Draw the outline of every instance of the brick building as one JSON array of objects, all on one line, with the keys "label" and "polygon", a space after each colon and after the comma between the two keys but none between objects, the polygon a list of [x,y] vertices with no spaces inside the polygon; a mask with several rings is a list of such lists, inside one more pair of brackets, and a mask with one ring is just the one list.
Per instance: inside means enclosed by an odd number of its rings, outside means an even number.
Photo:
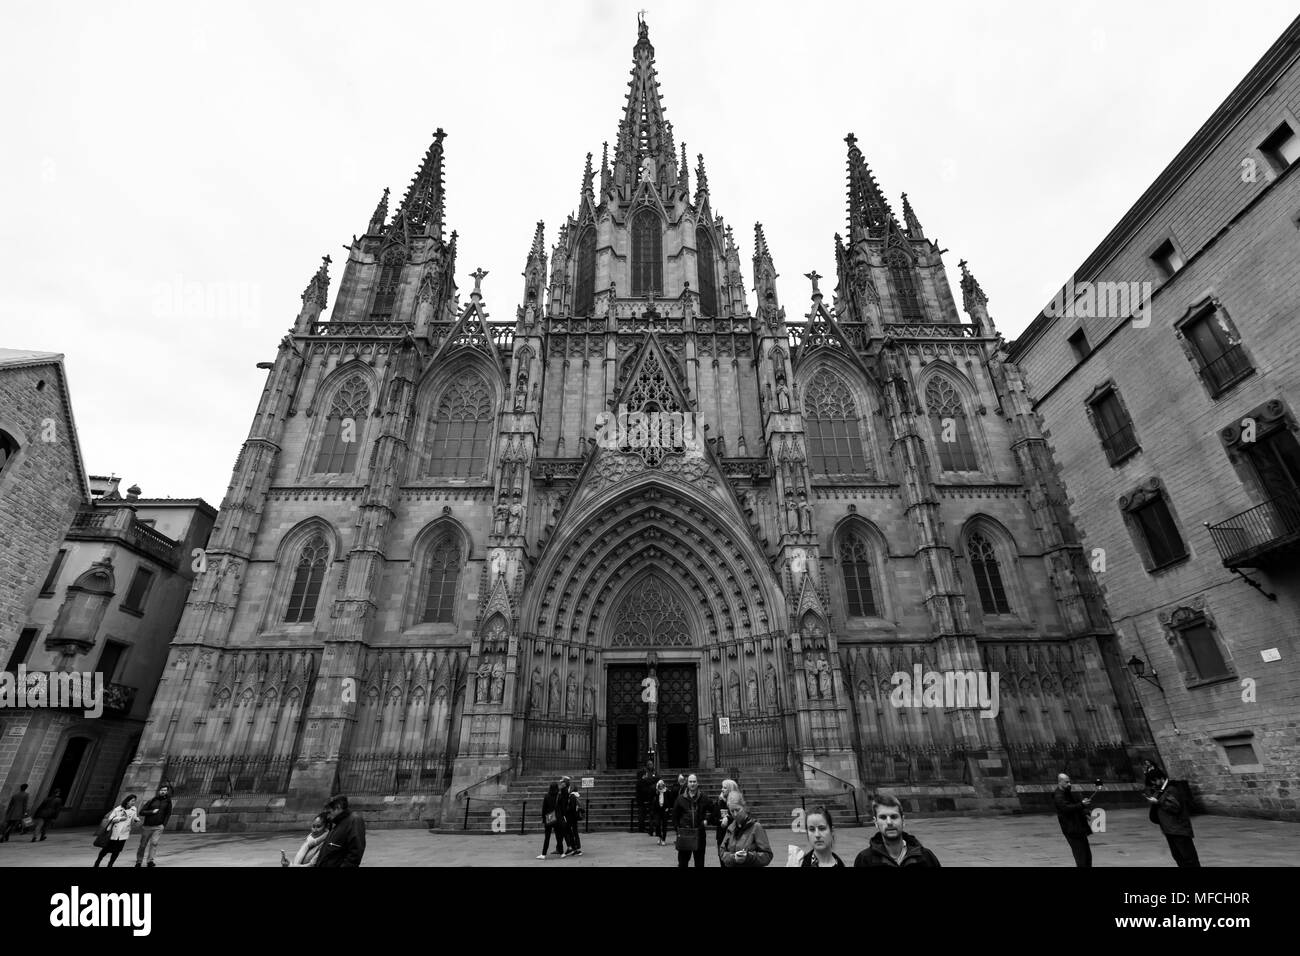
[{"label": "brick building", "polygon": [[1300,19],[1277,41],[1073,275],[1069,283],[1008,351],[1026,380],[1070,493],[1072,506],[1133,672],[1161,753],[1174,775],[1189,779],[1207,807],[1222,811],[1300,820],[1296,802],[1300,759],[1300,463],[1296,416],[1300,413],[1300,134]]},{"label": "brick building", "polygon": [[[90,501],[61,354],[0,348],[0,661],[12,655],[27,622],[27,612],[36,598],[45,574],[59,547],[74,512]],[[0,755],[8,737],[0,729]]]},{"label": "brick building", "polygon": [[120,783],[135,750],[194,576],[194,552],[206,545],[216,510],[200,499],[144,499],[134,485],[124,499],[117,490],[118,480],[91,476],[91,489],[99,492],[89,506],[74,514],[60,547],[44,567],[42,586],[26,617],[21,639],[8,658],[5,670],[15,673],[21,663],[30,671],[98,672],[104,676],[103,713],[92,717],[80,708],[23,708],[0,712],[6,726],[6,749],[0,756],[0,785],[6,793],[25,781],[37,802],[57,788],[65,799],[59,825],[96,823],[118,798]]},{"label": "brick building", "polygon": [[[605,787],[655,754],[664,769],[737,767],[817,788],[889,784],[924,810],[1017,807],[1054,783],[1058,769],[1128,781],[1146,731],[1026,396],[992,355],[999,339],[977,281],[962,267],[963,322],[940,255],[905,195],[896,217],[852,136],[848,137],[849,218],[832,303],[812,272],[802,317],[788,319],[778,297],[774,257],[756,225],[751,311],[734,234],[717,213],[702,156],[692,174],[663,113],[647,26],[641,22],[617,140],[595,166],[588,153],[578,203],[548,257],[540,222],[526,258],[520,303],[507,321],[490,317],[480,270],[465,303],[455,294],[456,236],[444,237],[441,129],[394,215],[386,192],[350,252],[327,320],[328,259],[307,286],[293,331],[281,341],[210,541],[208,566],[190,597],[131,778],[138,790],[169,777],[183,806],[208,807],[209,825],[282,825],[341,788],[392,822],[438,817],[440,803],[465,786],[525,788],[542,773],[598,770]],[[992,671],[1002,704],[996,719],[981,719],[973,706],[894,706],[892,676],[916,669]]]}]

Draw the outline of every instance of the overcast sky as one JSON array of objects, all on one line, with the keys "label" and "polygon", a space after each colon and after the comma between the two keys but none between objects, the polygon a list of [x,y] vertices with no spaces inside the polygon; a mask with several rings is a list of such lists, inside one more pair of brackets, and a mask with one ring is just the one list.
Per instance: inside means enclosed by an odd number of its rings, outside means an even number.
[{"label": "overcast sky", "polygon": [[548,253],[562,219],[576,204],[585,154],[614,139],[626,94],[638,8],[646,5],[662,93],[678,142],[705,154],[714,208],[734,227],[749,281],[754,221],[762,221],[778,269],[781,300],[791,315],[808,308],[808,270],[834,275],[833,234],[845,231],[845,134],[853,130],[896,213],[904,190],[955,278],[959,259],[968,259],[1004,335],[1018,334],[1287,26],[1293,2],[843,3],[664,2],[404,3],[226,3],[29,3],[7,7],[0,70],[4,92],[0,198],[6,221],[0,236],[0,346],[64,352],[86,467],[140,484],[146,496],[201,497],[219,505],[266,379],[254,364],[272,358],[322,254],[334,256],[333,294],[351,235],[362,232],[385,184],[400,197],[438,125],[446,129],[447,224],[460,232],[458,279],[463,294],[476,265],[488,270],[484,297],[495,318],[513,318],[535,221],[545,220]]}]

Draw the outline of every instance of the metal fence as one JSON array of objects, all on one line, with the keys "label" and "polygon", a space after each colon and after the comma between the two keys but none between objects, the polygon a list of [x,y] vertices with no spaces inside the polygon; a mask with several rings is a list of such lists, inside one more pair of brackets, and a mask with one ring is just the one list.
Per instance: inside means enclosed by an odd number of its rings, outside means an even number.
[{"label": "metal fence", "polygon": [[576,720],[530,717],[528,721],[522,762],[523,772],[529,773],[553,771],[567,772],[573,769],[594,767],[594,744],[595,738],[594,719]]},{"label": "metal fence", "polygon": [[390,795],[444,792],[451,779],[451,762],[445,752],[405,753],[384,751],[347,754],[340,757],[337,773],[338,792],[353,794]]},{"label": "metal fence", "polygon": [[279,794],[287,791],[293,764],[292,757],[244,756],[182,756],[168,759],[163,776],[177,795],[226,795],[251,793]]},{"label": "metal fence", "polygon": [[905,785],[958,784],[971,782],[968,753],[965,749],[934,746],[890,747],[865,747],[860,751],[863,779],[873,786],[884,784]]},{"label": "metal fence", "polygon": [[1133,781],[1137,778],[1127,749],[1122,742],[1086,742],[1071,744],[1010,744],[1007,753],[1013,774],[1019,783],[1055,783],[1057,774],[1064,772],[1079,780]]},{"label": "metal fence", "polygon": [[718,715],[714,715],[713,721],[715,741],[715,767],[738,766],[753,768],[788,769],[789,761],[784,718],[780,716],[744,718],[735,716],[729,720],[729,733],[720,733]]}]

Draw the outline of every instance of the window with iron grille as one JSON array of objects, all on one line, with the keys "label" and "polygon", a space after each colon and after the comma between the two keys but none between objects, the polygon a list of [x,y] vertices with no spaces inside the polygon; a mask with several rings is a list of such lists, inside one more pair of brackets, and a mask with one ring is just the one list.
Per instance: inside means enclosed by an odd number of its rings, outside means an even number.
[{"label": "window with iron grille", "polygon": [[1253,367],[1238,339],[1226,326],[1226,319],[1217,308],[1208,308],[1181,325],[1181,333],[1188,344],[1198,365],[1198,372],[1213,396],[1217,397],[1253,372]]},{"label": "window with iron grille", "polygon": [[401,248],[395,248],[384,254],[375,289],[375,294],[370,316],[373,321],[390,321],[393,317],[398,289],[405,258]]},{"label": "window with iron grille", "polygon": [[1115,465],[1125,460],[1140,449],[1132,420],[1114,388],[1110,386],[1088,401],[1090,415],[1110,464]]},{"label": "window with iron grille", "polygon": [[924,314],[917,290],[912,263],[904,253],[895,249],[886,259],[893,289],[899,309],[899,321],[905,324],[912,324],[925,322]]},{"label": "window with iron grille", "polygon": [[661,296],[663,287],[662,268],[662,224],[658,215],[648,209],[635,216],[632,222],[632,253],[631,257],[632,279],[632,295],[638,297],[653,293]]},{"label": "window with iron grille", "polygon": [[996,551],[991,541],[982,532],[974,532],[968,537],[967,546],[969,559],[983,610],[985,614],[1007,614],[1011,612]]},{"label": "window with iron grille", "polygon": [[1155,570],[1187,557],[1187,550],[1164,495],[1156,494],[1130,510],[1131,525],[1145,556],[1148,570]]},{"label": "window with iron grille", "polygon": [[431,548],[427,561],[424,586],[424,598],[421,621],[425,623],[434,622],[453,623],[455,619],[455,596],[460,567],[462,563],[460,549],[452,535],[443,535]]},{"label": "window with iron grille", "polygon": [[453,477],[473,477],[483,475],[486,470],[489,445],[492,430],[493,406],[491,393],[486,382],[478,372],[468,369],[452,381],[437,402],[429,434],[424,473],[428,476]]},{"label": "window with iron grille", "polygon": [[584,231],[577,244],[574,301],[574,315],[578,317],[589,317],[594,313],[595,295],[595,257],[596,235],[594,228],[589,228]]},{"label": "window with iron grille", "polygon": [[945,376],[937,375],[926,386],[926,403],[941,470],[945,472],[961,472],[978,471],[979,466],[964,405],[955,386]]},{"label": "window with iron grille", "polygon": [[846,595],[847,612],[850,617],[878,616],[871,572],[871,547],[859,534],[851,532],[842,536],[840,548],[841,567]]},{"label": "window with iron grille", "polygon": [[301,549],[292,582],[289,601],[284,620],[288,623],[306,623],[313,621],[321,590],[329,554],[328,546],[323,536],[317,533]]},{"label": "window with iron grille", "polygon": [[804,406],[810,469],[817,474],[833,475],[842,474],[870,475],[872,471],[867,464],[860,417],[850,390],[841,378],[823,367],[817,371],[804,391]]},{"label": "window with iron grille", "polygon": [[715,278],[715,265],[714,248],[707,230],[703,228],[697,228],[696,232],[698,283],[702,315],[709,317],[716,317],[719,311],[718,306],[717,286]]},{"label": "window with iron grille", "polygon": [[317,473],[350,473],[355,469],[361,438],[361,432],[370,410],[370,394],[368,385],[364,377],[358,374],[349,377],[336,392],[332,400],[314,470]]}]

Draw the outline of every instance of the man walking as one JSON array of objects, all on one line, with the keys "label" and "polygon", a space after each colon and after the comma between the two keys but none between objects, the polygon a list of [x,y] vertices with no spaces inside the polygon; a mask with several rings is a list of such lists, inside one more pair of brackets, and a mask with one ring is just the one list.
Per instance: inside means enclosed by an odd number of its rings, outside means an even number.
[{"label": "man walking", "polygon": [[584,815],[581,802],[581,791],[573,790],[567,794],[565,802],[565,818],[570,847],[568,855],[582,856],[580,829],[579,822]]},{"label": "man walking", "polygon": [[1151,804],[1150,813],[1151,821],[1158,824],[1168,843],[1172,856],[1179,867],[1199,868],[1201,864],[1193,839],[1194,835],[1190,817],[1190,801],[1183,782],[1171,781],[1161,767],[1156,767],[1147,774],[1154,793],[1147,795],[1146,800]]},{"label": "man walking", "polygon": [[135,866],[139,867],[147,863],[147,867],[154,867],[157,847],[172,810],[172,802],[170,798],[170,787],[165,783],[158,788],[155,796],[148,801],[141,810],[142,829]]},{"label": "man walking", "polygon": [[326,804],[332,826],[328,836],[318,856],[316,866],[325,867],[347,868],[360,866],[366,847],[365,823],[359,815],[350,811],[348,797],[338,794]]},{"label": "man walking", "polygon": [[1089,839],[1091,827],[1088,815],[1092,798],[1081,799],[1072,789],[1072,783],[1068,774],[1060,773],[1058,777],[1058,784],[1054,794],[1054,804],[1061,829],[1072,851],[1077,867],[1092,867],[1092,855]]},{"label": "man walking", "polygon": [[38,807],[34,814],[35,826],[32,842],[37,842],[38,838],[42,841],[46,839],[46,829],[57,817],[63,806],[62,794],[60,789],[55,789]]},{"label": "man walking", "polygon": [[638,827],[644,833],[647,828],[647,817],[656,781],[651,762],[648,760],[645,768],[638,771],[635,791],[638,809]]},{"label": "man walking", "polygon": [[711,800],[700,793],[697,775],[692,773],[686,780],[685,788],[674,804],[674,824],[679,867],[688,867],[692,857],[697,868],[704,866],[706,839],[706,828],[709,822],[715,818],[715,811]]},{"label": "man walking", "polygon": [[926,848],[913,836],[904,831],[901,804],[897,797],[888,791],[881,791],[872,797],[872,814],[877,833],[873,835],[867,848],[860,852],[855,860],[854,867],[880,866],[891,867],[914,866],[937,867],[941,865],[933,852]]},{"label": "man walking", "polygon": [[0,835],[0,842],[8,842],[11,831],[17,830],[21,833],[23,819],[27,816],[29,803],[28,784],[24,783],[11,797],[7,806],[3,831]]}]

